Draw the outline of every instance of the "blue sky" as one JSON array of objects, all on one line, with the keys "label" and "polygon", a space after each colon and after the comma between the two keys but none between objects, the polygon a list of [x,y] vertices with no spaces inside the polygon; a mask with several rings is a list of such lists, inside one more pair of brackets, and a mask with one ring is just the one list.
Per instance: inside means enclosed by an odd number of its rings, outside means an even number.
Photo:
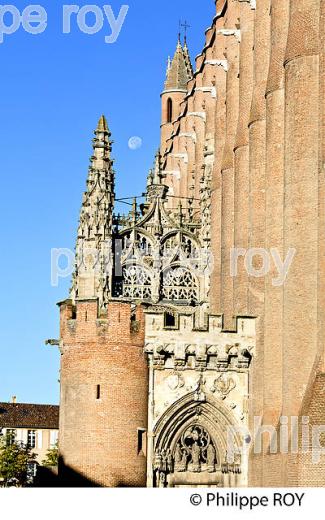
[{"label": "blue sky", "polygon": [[[44,339],[59,337],[59,316],[56,302],[67,298],[70,280],[61,280],[59,287],[51,287],[50,274],[51,249],[61,247],[74,248],[81,197],[84,190],[91,149],[92,132],[100,115],[105,112],[112,133],[117,183],[116,190],[118,198],[143,193],[147,174],[159,143],[160,96],[165,76],[167,56],[175,51],[179,18],[187,19],[191,26],[187,37],[193,58],[204,46],[204,31],[210,25],[215,12],[214,0],[166,0],[159,2],[144,0],[128,1],[129,10],[118,39],[115,44],[105,44],[104,37],[110,33],[107,20],[102,31],[94,35],[83,34],[73,20],[70,34],[62,34],[62,7],[65,2],[39,1],[48,13],[48,23],[45,33],[30,36],[21,28],[14,34],[5,36],[0,48],[1,77],[0,88],[0,169],[2,194],[0,205],[2,218],[0,266],[1,270],[0,371],[0,401],[7,401],[15,394],[20,402],[59,403],[59,354],[56,347],[45,347]],[[128,148],[128,139],[137,135],[144,141],[140,149],[133,151]],[[21,12],[29,3],[16,0],[12,2]],[[123,2],[110,1],[114,13],[118,13]],[[96,2],[101,7],[109,2]],[[79,1],[78,6],[91,3]]]}]

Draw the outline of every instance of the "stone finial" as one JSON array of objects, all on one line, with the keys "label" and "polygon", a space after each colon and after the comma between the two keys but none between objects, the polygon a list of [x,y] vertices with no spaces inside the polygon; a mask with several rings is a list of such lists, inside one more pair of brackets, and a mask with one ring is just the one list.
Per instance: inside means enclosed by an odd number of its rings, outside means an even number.
[{"label": "stone finial", "polygon": [[103,115],[101,115],[100,119],[99,119],[96,131],[101,132],[109,132],[107,121],[105,116]]}]

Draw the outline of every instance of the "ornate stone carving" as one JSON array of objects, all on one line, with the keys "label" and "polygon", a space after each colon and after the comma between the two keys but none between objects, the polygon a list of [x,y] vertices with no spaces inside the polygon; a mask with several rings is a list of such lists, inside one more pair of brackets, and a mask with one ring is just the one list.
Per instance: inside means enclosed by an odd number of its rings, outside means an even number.
[{"label": "ornate stone carving", "polygon": [[183,448],[181,447],[181,443],[179,442],[176,447],[174,457],[174,463],[175,471],[178,472],[182,472],[186,471],[187,461],[187,451]]},{"label": "ornate stone carving", "polygon": [[191,462],[190,466],[192,471],[195,472],[200,472],[201,470],[201,449],[196,440],[195,440],[193,445],[191,449]]},{"label": "ornate stone carving", "polygon": [[123,296],[127,298],[138,299],[151,299],[151,290],[152,278],[149,272],[142,267],[135,265],[131,265],[124,268],[123,271],[124,282],[123,285]]},{"label": "ornate stone carving", "polygon": [[184,387],[185,383],[184,377],[176,372],[175,373],[167,377],[166,380],[168,387],[173,391]]},{"label": "ornate stone carving", "polygon": [[206,399],[206,395],[204,391],[204,386],[206,381],[204,380],[202,372],[198,381],[196,390],[194,396],[194,400],[197,402],[204,402]]},{"label": "ornate stone carving", "polygon": [[208,472],[212,473],[215,471],[216,455],[216,451],[211,441],[207,449],[207,468]]},{"label": "ornate stone carving", "polygon": [[233,377],[229,375],[224,374],[220,374],[215,380],[211,389],[212,392],[216,392],[222,399],[225,399],[236,386],[236,383]]},{"label": "ornate stone carving", "polygon": [[180,300],[192,301],[196,302],[198,299],[198,288],[197,283],[192,273],[187,269],[183,267],[174,267],[169,269],[164,273],[163,280],[163,284],[162,293],[163,297],[169,300]]},{"label": "ornate stone carving", "polygon": [[231,473],[236,474],[240,474],[241,472],[241,457],[240,453],[235,453],[231,459],[233,460],[229,463],[230,457],[228,457],[228,453],[226,451],[226,455],[225,460],[222,464],[221,469],[222,469],[222,473],[226,474]]},{"label": "ornate stone carving", "polygon": [[[143,215],[138,213],[136,200],[128,218],[115,217],[114,221],[117,225],[115,230],[114,243],[121,242],[121,248],[120,255],[123,272],[119,274],[115,273],[113,284],[113,295],[130,299],[141,300],[149,300],[154,303],[175,301],[177,305],[188,306],[207,300],[208,294],[210,271],[207,267],[210,261],[208,249],[205,242],[203,249],[201,241],[201,221],[193,216],[193,201],[189,200],[186,207],[179,206],[178,212],[172,213],[167,211],[166,204],[168,202],[167,189],[161,182],[163,175],[161,168],[159,155],[157,155],[155,167],[150,173],[148,177],[147,202],[143,205]],[[209,190],[204,190],[204,201],[205,215],[204,222],[208,220]]]},{"label": "ornate stone carving", "polygon": [[112,214],[114,202],[114,177],[113,162],[111,158],[111,135],[105,118],[103,115],[98,122],[93,141],[93,154],[91,158],[87,182],[87,189],[83,197],[80,215],[76,247],[75,270],[73,276],[70,294],[72,299],[83,298],[99,298],[100,309],[106,306],[110,293],[113,266],[112,243]]},{"label": "ornate stone carving", "polygon": [[199,425],[194,426],[189,428],[184,432],[176,446],[174,454],[174,467],[176,472],[182,472],[187,471],[197,473],[202,471],[215,472],[216,455],[216,451],[209,434],[206,429]]}]

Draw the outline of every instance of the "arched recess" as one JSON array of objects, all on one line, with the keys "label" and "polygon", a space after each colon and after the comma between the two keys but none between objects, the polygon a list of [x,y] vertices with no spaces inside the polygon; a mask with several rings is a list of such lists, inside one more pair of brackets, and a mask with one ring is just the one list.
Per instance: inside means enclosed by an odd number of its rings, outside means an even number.
[{"label": "arched recess", "polygon": [[134,248],[136,248],[136,252],[141,255],[144,251],[142,250],[144,249],[142,245],[145,240],[146,246],[146,252],[150,253],[154,247],[155,241],[153,236],[144,229],[136,228],[134,229],[128,229],[121,232],[119,236],[122,241],[121,245],[122,249],[122,257],[125,262],[129,257],[131,253],[133,257]]},{"label": "arched recess", "polygon": [[192,259],[192,261],[198,258],[200,254],[201,247],[199,241],[196,236],[191,233],[187,231],[176,229],[171,230],[162,237],[160,242],[163,259],[168,262],[175,261],[175,256],[180,257],[186,259]]},{"label": "arched recess", "polygon": [[[231,411],[220,401],[210,395],[202,395],[197,392],[191,392],[174,403],[161,417],[154,428],[153,464],[154,486],[166,487],[167,483],[180,481],[191,484],[195,482],[209,485],[218,479],[219,485],[223,485],[225,479],[222,475],[230,473],[236,477],[232,481],[236,485],[240,484],[240,474],[242,470],[240,455],[241,447],[240,426]],[[187,433],[195,430],[205,432],[204,437],[208,439],[206,445],[212,444],[214,453],[213,460],[206,460],[206,452],[198,467],[193,466],[193,459],[189,450],[185,463],[186,467],[181,467],[177,460],[177,454],[180,450],[179,446],[183,443]],[[233,463],[229,464],[227,460],[227,453],[230,447],[234,450],[235,458]],[[232,446],[228,445],[228,432],[231,427]],[[231,484],[231,478],[226,483]],[[163,485],[160,483],[163,476]]]}]

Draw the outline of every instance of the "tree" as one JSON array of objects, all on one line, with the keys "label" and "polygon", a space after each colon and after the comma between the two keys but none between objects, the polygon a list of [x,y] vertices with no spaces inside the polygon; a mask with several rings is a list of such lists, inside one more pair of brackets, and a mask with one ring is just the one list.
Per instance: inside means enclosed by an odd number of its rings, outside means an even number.
[{"label": "tree", "polygon": [[58,443],[57,441],[54,447],[48,449],[46,454],[46,458],[42,461],[42,465],[45,466],[49,467],[53,467],[58,465]]},{"label": "tree", "polygon": [[26,444],[12,440],[8,444],[6,437],[0,437],[0,484],[3,487],[9,487],[13,486],[18,487],[22,487],[27,484],[28,476],[28,465],[35,460],[36,456]]}]

